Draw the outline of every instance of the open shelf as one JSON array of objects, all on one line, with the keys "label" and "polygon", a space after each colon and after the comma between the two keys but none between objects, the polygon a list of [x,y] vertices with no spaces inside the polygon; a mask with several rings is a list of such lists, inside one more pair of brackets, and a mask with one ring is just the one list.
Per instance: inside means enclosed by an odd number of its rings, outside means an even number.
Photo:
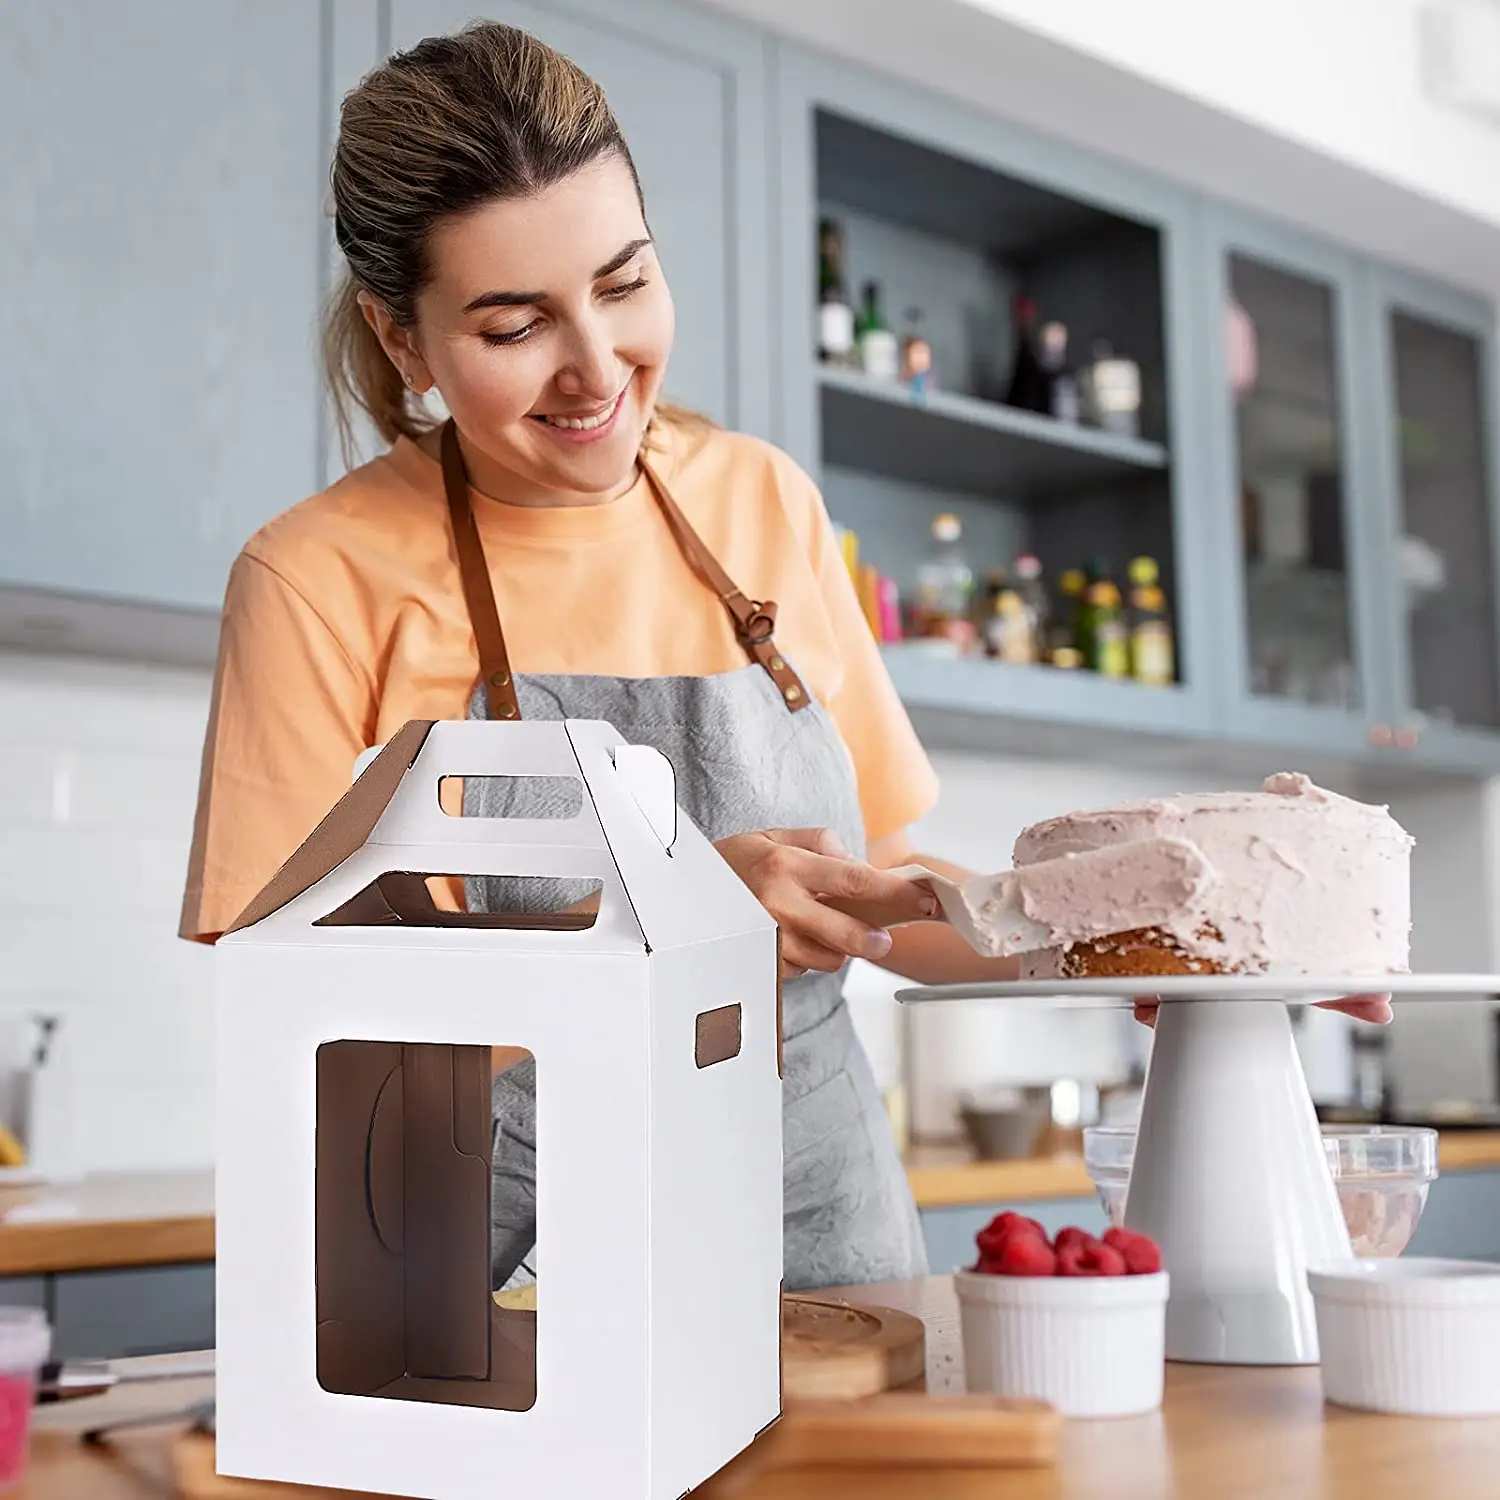
[{"label": "open shelf", "polygon": [[1162,444],[1122,437],[962,395],[935,390],[916,400],[904,387],[836,368],[819,368],[825,462],[931,486],[1032,501],[1124,484],[1161,473],[1169,463]]},{"label": "open shelf", "polygon": [[[922,641],[885,644],[880,649],[893,683],[907,709],[930,724],[933,713],[941,716],[950,728],[961,720],[967,727],[956,740],[948,733],[942,739],[955,748],[1064,751],[1070,743],[1075,753],[1083,753],[1076,737],[1079,728],[1133,732],[1149,737],[1192,736],[1201,728],[1191,696],[1180,686],[1154,687],[1084,671],[1008,664],[976,656],[957,656]],[[1054,745],[1039,731],[1068,725],[1072,737]]]}]

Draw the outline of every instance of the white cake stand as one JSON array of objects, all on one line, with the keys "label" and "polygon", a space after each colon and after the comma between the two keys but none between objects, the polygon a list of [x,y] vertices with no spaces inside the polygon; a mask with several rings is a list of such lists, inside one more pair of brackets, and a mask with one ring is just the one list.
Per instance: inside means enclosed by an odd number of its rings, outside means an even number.
[{"label": "white cake stand", "polygon": [[1028,981],[912,988],[897,992],[901,1003],[1058,998],[1074,1004],[1128,1005],[1137,993],[1160,998],[1123,1221],[1158,1242],[1170,1280],[1165,1353],[1173,1361],[1236,1365],[1317,1364],[1316,1325],[1305,1273],[1309,1264],[1354,1256],[1291,1029],[1287,1007],[1369,992],[1426,999],[1491,998],[1500,995],[1500,975],[1441,975],[1285,978],[1227,976]]}]

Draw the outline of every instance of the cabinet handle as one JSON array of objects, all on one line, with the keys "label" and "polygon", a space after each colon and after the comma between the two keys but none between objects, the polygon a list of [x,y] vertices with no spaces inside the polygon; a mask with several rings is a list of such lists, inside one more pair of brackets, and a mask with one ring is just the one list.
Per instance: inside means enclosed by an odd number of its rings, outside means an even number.
[{"label": "cabinet handle", "polygon": [[1369,733],[1369,738],[1372,746],[1378,748],[1387,748],[1393,743],[1394,736],[1390,726],[1382,724],[1372,725]]}]

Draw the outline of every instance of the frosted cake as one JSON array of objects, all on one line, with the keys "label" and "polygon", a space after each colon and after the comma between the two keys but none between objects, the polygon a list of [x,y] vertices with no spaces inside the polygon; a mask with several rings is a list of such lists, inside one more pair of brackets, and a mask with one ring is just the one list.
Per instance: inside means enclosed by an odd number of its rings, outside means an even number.
[{"label": "frosted cake", "polygon": [[1382,806],[1363,804],[1321,789],[1300,773],[1269,776],[1259,792],[1180,795],[1054,818],[1024,829],[1015,843],[1009,898],[1024,912],[1031,937],[1020,961],[1025,978],[1067,978],[1208,973],[1372,975],[1408,972],[1410,927],[1409,859],[1413,841]]}]

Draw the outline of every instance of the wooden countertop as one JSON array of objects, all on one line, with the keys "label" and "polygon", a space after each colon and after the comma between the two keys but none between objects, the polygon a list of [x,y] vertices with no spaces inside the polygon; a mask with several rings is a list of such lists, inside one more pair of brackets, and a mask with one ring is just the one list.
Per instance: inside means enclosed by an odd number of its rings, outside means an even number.
[{"label": "wooden countertop", "polygon": [[[202,1171],[100,1174],[74,1181],[27,1187],[0,1186],[0,1276],[21,1276],[107,1268],[209,1261],[215,1256],[213,1173]],[[908,1176],[918,1205],[922,1209],[1093,1196],[1094,1191],[1080,1157],[1063,1155],[1004,1161],[976,1161],[965,1146],[916,1148],[907,1155]],[[1439,1159],[1442,1172],[1500,1167],[1500,1132],[1455,1132],[1440,1135]]]},{"label": "wooden countertop", "polygon": [[[1494,1500],[1500,1468],[1500,1419],[1451,1421],[1393,1418],[1324,1407],[1317,1368],[1246,1369],[1169,1365],[1164,1407],[1146,1418],[1065,1423],[1057,1468],[982,1475],[952,1471],[914,1485],[911,1474],[862,1472],[857,1480],[836,1475],[786,1474],[774,1492],[779,1500],[906,1500],[914,1493],[958,1500],[1100,1500],[1353,1500],[1408,1500],[1415,1493],[1451,1500]],[[30,1477],[16,1495],[24,1500],[170,1500],[169,1443],[182,1427],[123,1433],[105,1450],[85,1448],[76,1434],[117,1413],[165,1411],[207,1395],[207,1382],[185,1382],[121,1388],[108,1397],[39,1410]],[[907,1310],[923,1318],[928,1330],[928,1388],[937,1393],[958,1393],[963,1385],[956,1301],[948,1277],[847,1289],[850,1297]],[[700,1492],[706,1500],[716,1500],[711,1483]]]},{"label": "wooden countertop", "polygon": [[[1064,1155],[997,1161],[976,1160],[967,1145],[915,1147],[906,1154],[908,1176],[918,1208],[927,1209],[1013,1201],[1028,1201],[1093,1196],[1094,1189],[1080,1156]],[[1448,1172],[1500,1167],[1500,1131],[1454,1131],[1439,1133],[1439,1172]]]},{"label": "wooden countertop", "polygon": [[54,1272],[205,1261],[212,1261],[215,1252],[213,1172],[209,1171],[100,1174],[76,1180],[23,1187],[0,1186],[0,1276],[38,1275]]}]

